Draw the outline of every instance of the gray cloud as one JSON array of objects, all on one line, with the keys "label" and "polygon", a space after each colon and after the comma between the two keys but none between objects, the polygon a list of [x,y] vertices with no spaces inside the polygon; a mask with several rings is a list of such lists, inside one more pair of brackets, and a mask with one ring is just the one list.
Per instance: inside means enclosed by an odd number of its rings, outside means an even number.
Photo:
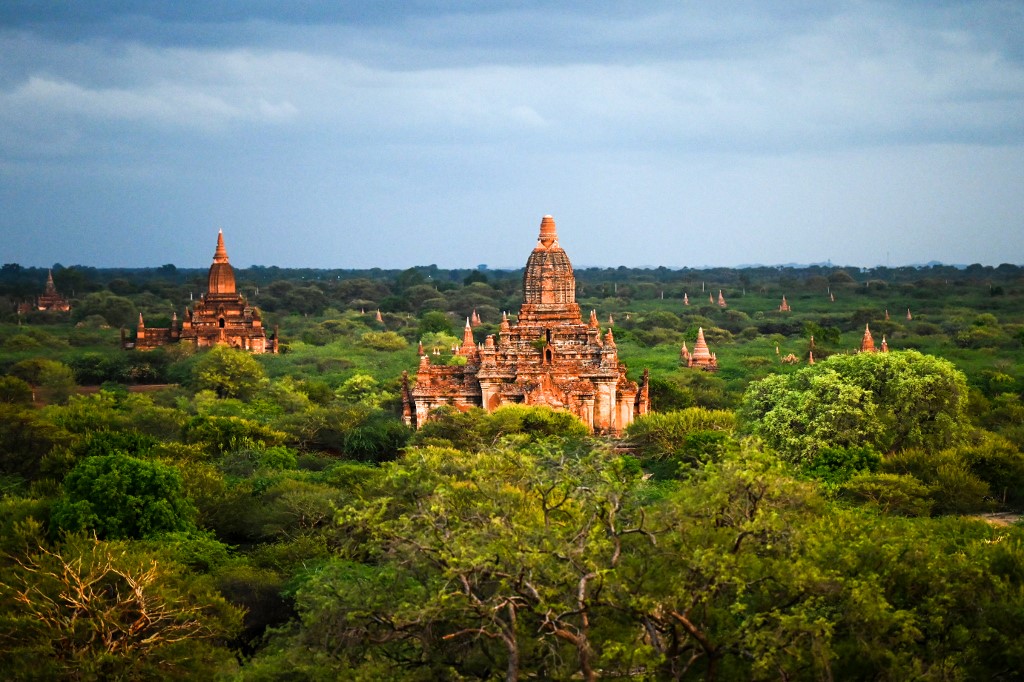
[{"label": "gray cloud", "polygon": [[[729,10],[698,3],[403,3],[399,12],[360,2],[324,13],[316,3],[209,3],[196,8],[175,3],[108,3],[52,8],[14,1],[0,8],[0,194],[13,209],[0,219],[5,234],[57,230],[96,247],[92,262],[111,264],[110,253],[141,262],[203,263],[212,222],[259,246],[283,237],[290,243],[255,261],[318,265],[406,265],[422,262],[514,264],[538,215],[561,211],[590,238],[576,249],[590,263],[684,264],[843,258],[820,252],[840,244],[854,262],[878,263],[881,242],[908,231],[945,260],[1024,259],[1021,217],[1012,187],[1024,179],[1024,66],[1020,57],[1024,16],[1015,3],[791,3],[739,3]],[[0,253],[6,260],[90,262],[84,250],[42,251],[37,240],[14,237]],[[117,250],[115,240],[140,231],[174,230],[188,245],[162,239]],[[985,226],[989,246],[962,243],[957,232],[968,222]],[[616,245],[619,226],[634,221],[636,238],[626,249]],[[376,227],[353,248],[348,232],[369,221]],[[874,243],[857,245],[854,223],[859,221]],[[723,248],[696,236],[731,234]],[[105,205],[109,197],[122,203],[120,213]],[[918,260],[909,246],[903,260]]]}]

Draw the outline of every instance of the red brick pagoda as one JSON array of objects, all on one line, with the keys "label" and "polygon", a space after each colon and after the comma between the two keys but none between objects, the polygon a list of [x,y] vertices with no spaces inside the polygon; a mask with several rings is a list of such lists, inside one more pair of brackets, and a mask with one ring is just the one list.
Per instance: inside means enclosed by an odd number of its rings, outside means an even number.
[{"label": "red brick pagoda", "polygon": [[146,328],[141,313],[133,347],[139,350],[147,350],[179,341],[190,343],[199,348],[223,345],[241,349],[256,354],[277,352],[276,334],[268,339],[263,327],[259,309],[249,305],[243,295],[237,292],[234,272],[227,255],[222,232],[219,231],[216,249],[208,276],[208,290],[190,311],[187,307],[180,325],[175,313],[169,328]]},{"label": "red brick pagoda", "polygon": [[569,258],[559,244],[553,217],[544,215],[537,244],[527,262],[523,281],[524,301],[514,325],[504,315],[497,339],[489,334],[481,345],[476,343],[468,319],[462,344],[455,354],[465,358],[465,364],[433,365],[428,355],[422,354],[414,388],[403,390],[405,421],[417,427],[428,421],[434,409],[448,404],[464,411],[476,406],[491,411],[505,404],[546,405],[574,413],[594,432],[617,434],[650,408],[647,371],[640,385],[627,378],[625,366],[619,362],[611,328],[602,336],[595,311],[585,323],[575,298],[575,277]]}]

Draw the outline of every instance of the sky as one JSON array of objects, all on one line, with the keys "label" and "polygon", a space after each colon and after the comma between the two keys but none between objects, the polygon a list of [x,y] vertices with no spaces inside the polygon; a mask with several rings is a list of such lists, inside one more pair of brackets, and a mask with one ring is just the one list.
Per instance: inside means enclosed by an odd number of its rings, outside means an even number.
[{"label": "sky", "polygon": [[62,3],[8,0],[0,3],[0,263],[104,267],[207,266],[222,228],[232,264],[322,268],[522,266],[534,245],[542,215],[552,214],[573,265],[694,267],[826,262],[862,266],[944,263],[1024,264],[1024,4],[1018,0],[969,2],[776,0],[772,2],[491,0],[390,2],[101,0]]}]

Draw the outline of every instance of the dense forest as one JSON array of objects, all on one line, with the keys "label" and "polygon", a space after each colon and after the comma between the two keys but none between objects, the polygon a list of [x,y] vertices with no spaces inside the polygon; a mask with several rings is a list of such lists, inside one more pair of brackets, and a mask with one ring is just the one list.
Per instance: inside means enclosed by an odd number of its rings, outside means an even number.
[{"label": "dense forest", "polygon": [[[418,344],[445,363],[474,310],[478,342],[522,303],[522,272],[418,268],[362,271],[235,268],[239,288],[281,334],[280,354],[255,356],[223,347],[200,352],[180,343],[145,352],[120,350],[121,329],[131,336],[141,312],[150,327],[164,326],[205,290],[206,269],[101,269],[53,266],[56,288],[71,299],[71,313],[16,312],[17,304],[41,292],[47,270],[8,264],[0,268],[0,673],[6,679],[476,680],[480,679],[795,680],[1018,680],[1024,667],[1024,408],[1024,269],[1014,266],[859,268],[825,266],[728,269],[576,269],[578,302],[609,326],[632,379],[649,367],[653,412],[636,420],[620,438],[593,436],[573,416],[541,407],[509,406],[492,413],[444,411],[415,433],[400,421],[399,378],[417,367]],[[680,346],[695,339],[699,327],[718,358],[719,372],[697,371],[680,362]],[[866,324],[889,353],[857,353]]]}]

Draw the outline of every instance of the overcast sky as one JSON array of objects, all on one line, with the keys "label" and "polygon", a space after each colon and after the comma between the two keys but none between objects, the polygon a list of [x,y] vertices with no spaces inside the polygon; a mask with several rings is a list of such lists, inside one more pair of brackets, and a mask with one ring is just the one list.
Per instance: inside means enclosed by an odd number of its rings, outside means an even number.
[{"label": "overcast sky", "polygon": [[686,266],[831,262],[865,266],[919,262],[1024,264],[1024,3],[915,1],[873,2],[447,1],[392,2],[95,0],[63,3],[5,0],[0,5],[0,262],[27,265],[159,266],[205,267],[212,257],[218,229],[223,229],[232,263],[308,267],[523,266],[544,214],[555,215],[561,241],[576,266]]}]

